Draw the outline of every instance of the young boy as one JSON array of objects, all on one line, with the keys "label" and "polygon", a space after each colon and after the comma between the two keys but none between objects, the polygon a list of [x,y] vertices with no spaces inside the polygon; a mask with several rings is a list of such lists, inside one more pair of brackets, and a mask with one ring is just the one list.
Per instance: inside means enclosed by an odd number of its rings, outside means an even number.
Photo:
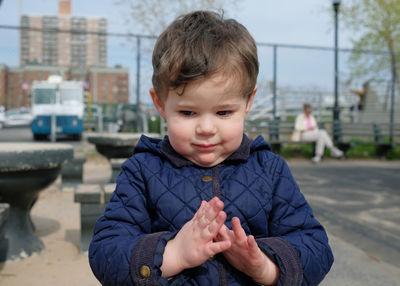
[{"label": "young boy", "polygon": [[269,145],[260,136],[253,141],[243,134],[244,120],[252,104],[257,88],[258,62],[256,44],[246,29],[234,20],[227,20],[213,12],[197,11],[178,18],[158,37],[153,54],[153,88],[150,92],[155,106],[168,125],[168,136],[161,140],[143,136],[135,149],[135,154],[123,164],[116,189],[103,215],[97,222],[89,252],[90,264],[95,275],[104,285],[316,285],[323,279],[333,263],[333,258],[324,229],[314,217],[310,207],[301,193],[284,160],[272,153]]}]

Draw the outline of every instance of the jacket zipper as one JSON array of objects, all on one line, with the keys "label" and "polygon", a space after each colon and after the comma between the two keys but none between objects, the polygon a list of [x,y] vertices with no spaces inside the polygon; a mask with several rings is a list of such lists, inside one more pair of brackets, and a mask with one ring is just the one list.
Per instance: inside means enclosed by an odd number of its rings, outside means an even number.
[{"label": "jacket zipper", "polygon": [[[217,164],[212,170],[212,175],[213,181],[212,179],[213,187],[213,195],[221,199],[220,182],[220,168]],[[219,282],[219,285],[223,286],[227,286],[227,281],[226,270],[224,266],[221,261],[218,261]]]}]

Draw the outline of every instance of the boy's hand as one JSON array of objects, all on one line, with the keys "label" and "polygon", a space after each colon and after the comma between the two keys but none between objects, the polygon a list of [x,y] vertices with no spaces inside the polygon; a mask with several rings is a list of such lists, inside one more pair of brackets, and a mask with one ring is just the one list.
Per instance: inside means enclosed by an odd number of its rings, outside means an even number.
[{"label": "boy's hand", "polygon": [[223,252],[223,254],[230,264],[237,269],[247,275],[253,278],[254,281],[266,285],[273,285],[277,283],[279,276],[279,269],[259,248],[255,240],[254,236],[251,235],[247,236],[241,225],[239,218],[235,217],[232,220],[232,230],[229,230],[224,224],[221,228],[216,241],[231,241],[231,247]]},{"label": "boy's hand", "polygon": [[231,242],[222,240],[217,242],[213,242],[226,219],[226,213],[222,210],[224,205],[222,201],[215,196],[211,201],[207,202],[203,201],[200,207],[192,219],[186,223],[173,239],[168,242],[165,248],[161,269],[163,277],[170,277],[179,273],[185,269],[195,267],[203,263],[209,258],[216,254],[226,250],[231,246]]}]

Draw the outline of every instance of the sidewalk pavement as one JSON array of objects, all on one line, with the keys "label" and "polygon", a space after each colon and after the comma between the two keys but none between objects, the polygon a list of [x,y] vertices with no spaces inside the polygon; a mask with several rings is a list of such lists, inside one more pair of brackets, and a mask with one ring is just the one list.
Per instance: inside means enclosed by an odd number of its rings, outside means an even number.
[{"label": "sidewalk pavement", "polygon": [[332,270],[322,285],[400,285],[400,162],[388,161],[372,161],[326,160],[317,165],[305,160],[289,160],[288,164],[302,192],[312,207],[317,218],[326,228],[330,238],[330,243],[334,252],[335,262]]},{"label": "sidewalk pavement", "polygon": [[323,286],[393,286],[400,285],[400,268],[381,260],[377,257],[370,253],[367,253],[357,247],[355,241],[354,244],[349,243],[338,237],[330,233],[328,228],[328,233],[330,244],[334,254],[335,260],[333,265],[330,271],[320,285]]}]

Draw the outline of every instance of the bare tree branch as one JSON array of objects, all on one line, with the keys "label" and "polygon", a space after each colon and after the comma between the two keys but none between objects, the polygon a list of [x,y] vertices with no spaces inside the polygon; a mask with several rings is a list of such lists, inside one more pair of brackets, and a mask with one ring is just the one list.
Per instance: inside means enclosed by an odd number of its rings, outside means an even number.
[{"label": "bare tree branch", "polygon": [[228,13],[234,12],[237,6],[237,0],[171,0],[167,1],[163,0],[114,0],[115,4],[121,7],[123,11],[123,17],[129,31],[139,33],[150,35],[157,35],[163,31],[169,23],[173,21],[176,17],[194,10],[222,10]]}]

